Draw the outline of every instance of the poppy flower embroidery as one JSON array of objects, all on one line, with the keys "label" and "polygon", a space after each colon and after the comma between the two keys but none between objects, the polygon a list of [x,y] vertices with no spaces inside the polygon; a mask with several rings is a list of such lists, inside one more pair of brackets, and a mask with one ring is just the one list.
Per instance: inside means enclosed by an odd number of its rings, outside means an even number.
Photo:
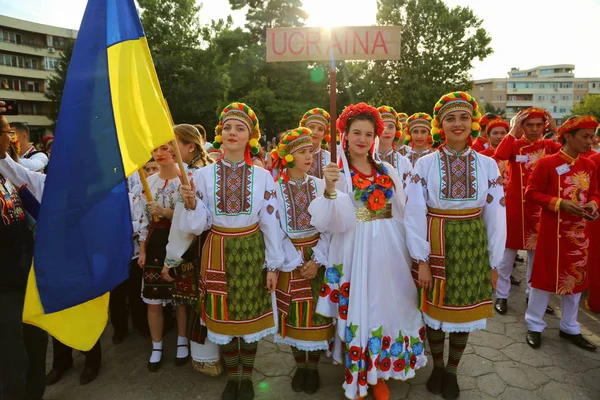
[{"label": "poppy flower embroidery", "polygon": [[425,326],[421,327],[419,331],[419,335],[421,340],[425,340],[425,327],[423,327]]},{"label": "poppy flower embroidery", "polygon": [[389,349],[389,348],[391,344],[391,337],[388,336],[384,336],[382,342],[382,349],[385,350]]},{"label": "poppy flower embroidery", "polygon": [[337,304],[338,302],[339,304],[339,290],[336,289],[332,291],[331,292],[329,296],[330,296],[330,301]]},{"label": "poppy flower embroidery", "polygon": [[385,358],[380,362],[380,366],[379,366],[381,371],[386,372],[390,370],[392,364],[390,358]]},{"label": "poppy flower embroidery", "polygon": [[353,381],[353,375],[349,369],[346,369],[345,377],[345,381],[348,385],[352,383]]},{"label": "poppy flower embroidery", "polygon": [[386,204],[387,203],[385,195],[380,189],[375,189],[371,194],[368,199],[368,208],[374,211],[377,211],[382,209]]},{"label": "poppy flower embroidery", "polygon": [[365,371],[361,371],[358,375],[358,381],[359,385],[364,386],[368,385],[367,384],[367,372]]},{"label": "poppy flower embroidery", "polygon": [[417,361],[417,357],[413,354],[410,358],[410,368],[413,369],[415,368]]},{"label": "poppy flower embroidery", "polygon": [[371,186],[372,182],[368,180],[363,178],[360,175],[356,174],[352,177],[352,182],[355,187],[362,190],[367,188]]},{"label": "poppy flower embroidery", "polygon": [[329,286],[330,285],[324,284],[321,286],[320,293],[320,297],[326,297],[330,295],[331,290]]},{"label": "poppy flower embroidery", "polygon": [[395,372],[401,372],[405,369],[406,365],[404,359],[399,359],[394,362],[394,367],[393,367]]},{"label": "poppy flower embroidery", "polygon": [[340,290],[341,291],[341,295],[347,298],[349,297],[350,289],[350,282],[346,282],[342,284]]},{"label": "poppy flower embroidery", "polygon": [[351,360],[357,362],[361,357],[361,348],[357,346],[353,346],[349,349],[348,353]]},{"label": "poppy flower embroidery", "polygon": [[338,313],[339,313],[339,317],[343,320],[347,320],[348,308],[347,304],[343,306],[339,306]]},{"label": "poppy flower embroidery", "polygon": [[387,189],[392,187],[392,182],[389,176],[385,175],[381,175],[376,178],[375,183],[382,187]]}]

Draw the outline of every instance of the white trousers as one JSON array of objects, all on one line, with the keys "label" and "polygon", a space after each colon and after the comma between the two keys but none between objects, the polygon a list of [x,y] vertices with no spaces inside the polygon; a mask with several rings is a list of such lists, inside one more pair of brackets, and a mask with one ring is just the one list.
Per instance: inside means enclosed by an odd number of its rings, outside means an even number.
[{"label": "white trousers", "polygon": [[[528,307],[525,316],[525,320],[530,331],[538,332],[542,332],[547,325],[543,320],[550,298],[553,293],[534,288],[532,288],[529,299]],[[577,321],[581,293],[572,295],[560,295],[561,299],[561,307],[562,315],[560,323],[560,329],[569,334],[580,334],[580,327]]]},{"label": "white trousers", "polygon": [[[508,299],[511,287],[510,278],[512,274],[515,260],[518,251],[515,249],[506,248],[504,254],[503,258],[498,268],[499,276],[496,291],[497,298]],[[527,250],[527,264],[526,281],[527,285],[526,294],[528,297],[531,289],[530,283],[535,252],[534,250]]]},{"label": "white trousers", "polygon": [[191,353],[192,359],[197,362],[214,362],[220,360],[220,349],[218,345],[212,342],[206,337],[204,344],[197,343],[193,341],[190,341]]}]

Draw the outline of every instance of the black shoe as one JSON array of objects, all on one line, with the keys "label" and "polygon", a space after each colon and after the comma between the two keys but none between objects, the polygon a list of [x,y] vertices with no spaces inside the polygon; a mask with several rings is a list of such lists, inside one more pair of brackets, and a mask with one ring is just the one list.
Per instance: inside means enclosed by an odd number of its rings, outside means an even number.
[{"label": "black shoe", "polygon": [[306,374],[305,393],[309,394],[313,394],[319,390],[320,386],[320,380],[319,373],[317,369],[313,369],[315,370],[308,370]]},{"label": "black shoe", "polygon": [[113,344],[117,345],[121,343],[124,339],[128,333],[127,331],[125,332],[115,332],[113,335],[112,340]]},{"label": "black shoe", "polygon": [[96,379],[97,376],[99,371],[99,366],[95,368],[89,366],[85,366],[81,374],[80,379],[80,384],[83,385],[87,384],[91,382]]},{"label": "black shoe", "polygon": [[443,380],[444,372],[444,368],[434,368],[426,384],[428,391],[433,394],[438,394],[442,393]]},{"label": "black shoe", "polygon": [[238,398],[238,400],[253,400],[255,395],[254,393],[253,384],[251,380],[244,379],[242,380],[241,380]]},{"label": "black shoe", "polygon": [[507,310],[507,299],[498,298],[495,302],[494,308],[496,311],[498,313],[502,315],[506,314]]},{"label": "black shoe", "polygon": [[[162,358],[161,356],[161,360],[160,360],[157,362],[151,362],[149,361],[147,365],[149,371],[152,372],[158,372],[162,363]],[[153,349],[153,351],[158,351],[162,353],[162,349]]]},{"label": "black shoe", "polygon": [[[190,359],[189,350],[188,348],[188,354],[186,357],[180,358],[176,358],[175,362],[175,366],[178,367],[185,365],[189,360]],[[186,347],[187,349],[188,345],[186,344],[180,344],[176,346],[179,347]]]},{"label": "black shoe", "polygon": [[523,262],[526,260],[523,257],[517,254],[515,258],[515,261],[519,262]]},{"label": "black shoe", "polygon": [[294,392],[303,392],[305,388],[307,373],[307,369],[303,369],[297,368],[293,378],[292,381],[291,385]]},{"label": "black shoe", "polygon": [[521,283],[522,282],[511,275],[510,277],[510,281],[511,285],[519,286]]},{"label": "black shoe", "polygon": [[238,398],[238,390],[239,382],[236,380],[229,380],[222,394],[222,400],[237,400]]},{"label": "black shoe", "polygon": [[552,315],[556,312],[555,311],[552,307],[548,306],[547,307],[545,313],[551,315]]},{"label": "black shoe", "polygon": [[541,344],[541,332],[537,332],[528,330],[527,334],[526,335],[526,341],[529,346],[535,349],[535,348],[539,348]]},{"label": "black shoe", "polygon": [[52,385],[59,381],[62,377],[65,372],[72,368],[72,365],[65,368],[54,368],[46,375],[45,380],[45,384],[48,386]]},{"label": "black shoe", "polygon": [[460,394],[460,391],[457,380],[457,375],[444,370],[443,373],[442,396],[444,399],[449,400],[458,398]]},{"label": "black shoe", "polygon": [[597,347],[586,339],[580,334],[572,335],[574,334],[569,334],[559,329],[559,337],[566,339],[578,347],[588,351],[596,351]]}]

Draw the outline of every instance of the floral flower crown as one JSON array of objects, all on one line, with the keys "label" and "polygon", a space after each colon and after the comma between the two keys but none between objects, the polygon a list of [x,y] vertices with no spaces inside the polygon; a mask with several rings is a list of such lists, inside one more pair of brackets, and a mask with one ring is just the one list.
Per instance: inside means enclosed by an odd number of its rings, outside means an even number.
[{"label": "floral flower crown", "polygon": [[218,124],[215,129],[215,140],[213,143],[213,149],[219,149],[223,140],[222,137],[222,131],[224,123],[229,119],[233,118],[242,121],[247,125],[250,132],[250,139],[248,145],[252,154],[255,155],[259,153],[259,140],[261,136],[259,125],[259,121],[253,110],[247,105],[243,103],[234,102],[225,107],[220,115]]},{"label": "floral flower crown", "polygon": [[355,105],[351,104],[344,109],[337,122],[337,128],[342,134],[347,133],[347,130],[356,116],[361,115],[370,115],[375,122],[375,133],[380,137],[384,129],[384,123],[377,109],[363,102],[362,102]]},{"label": "floral flower crown", "polygon": [[[423,112],[419,112],[411,115],[407,120],[404,126],[405,138],[404,144],[408,145],[412,140],[410,133],[410,130],[418,126],[426,127],[431,133],[431,125],[432,117],[428,114]],[[428,141],[429,144],[434,143],[430,133]]]},{"label": "floral flower crown", "polygon": [[295,166],[293,155],[294,152],[305,147],[312,147],[311,137],[312,133],[310,129],[305,127],[299,127],[285,133],[277,147],[270,152],[273,160],[272,165],[272,170],[279,170],[278,180],[280,178],[287,182],[289,179],[285,173],[284,169],[289,168],[294,168]]},{"label": "floral flower crown", "polygon": [[598,127],[598,123],[595,117],[591,115],[585,116],[577,116],[567,119],[558,129],[557,136],[560,138],[565,134],[572,131],[580,129],[595,129]]},{"label": "floral flower crown", "polygon": [[393,121],[396,126],[396,131],[395,133],[394,142],[398,142],[402,135],[402,129],[403,125],[399,118],[399,116],[395,109],[389,106],[380,106],[378,109],[379,112],[383,121]]},{"label": "floral flower crown", "polygon": [[444,116],[453,111],[460,110],[468,111],[472,116],[471,134],[470,135],[472,139],[478,138],[481,129],[479,123],[482,114],[478,110],[478,104],[474,97],[467,93],[458,91],[460,92],[452,92],[441,97],[434,107],[431,133],[434,141],[439,142],[443,141],[446,137],[441,126],[441,121],[443,120]]},{"label": "floral flower crown", "polygon": [[322,145],[327,145],[331,141],[330,130],[330,114],[325,110],[321,108],[315,108],[306,112],[303,116],[299,124],[300,127],[307,127],[308,124],[312,122],[316,122],[323,125],[325,128],[325,133],[322,139]]}]

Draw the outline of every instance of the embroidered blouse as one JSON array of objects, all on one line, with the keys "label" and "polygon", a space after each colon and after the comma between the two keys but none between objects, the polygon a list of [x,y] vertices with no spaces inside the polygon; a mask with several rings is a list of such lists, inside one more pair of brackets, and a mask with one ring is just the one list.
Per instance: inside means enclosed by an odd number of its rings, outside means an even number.
[{"label": "embroidered blouse", "polygon": [[408,152],[406,156],[410,162],[413,167],[414,167],[418,159],[428,154],[430,154],[435,151],[432,148],[428,147],[421,151],[416,150],[413,148]]},{"label": "embroidered blouse", "polygon": [[322,179],[323,177],[323,170],[326,165],[331,161],[331,155],[329,151],[320,149],[313,153],[313,159],[312,164],[307,174]]},{"label": "embroidered blouse", "polygon": [[[147,178],[147,182],[154,202],[157,202],[160,206],[174,210],[179,193],[180,181],[179,177],[169,180],[164,180],[159,177],[159,172]],[[150,223],[152,216],[148,213],[147,208],[148,201],[145,191],[142,191],[139,200],[143,211],[140,216],[139,225],[139,241],[141,242],[146,241],[148,235]]]},{"label": "embroidered blouse", "polygon": [[393,166],[397,173],[404,183],[403,186],[406,187],[406,181],[407,177],[411,175],[413,167],[407,157],[402,156],[402,154],[392,148],[391,148],[386,151],[378,154],[381,160],[388,163]]}]

